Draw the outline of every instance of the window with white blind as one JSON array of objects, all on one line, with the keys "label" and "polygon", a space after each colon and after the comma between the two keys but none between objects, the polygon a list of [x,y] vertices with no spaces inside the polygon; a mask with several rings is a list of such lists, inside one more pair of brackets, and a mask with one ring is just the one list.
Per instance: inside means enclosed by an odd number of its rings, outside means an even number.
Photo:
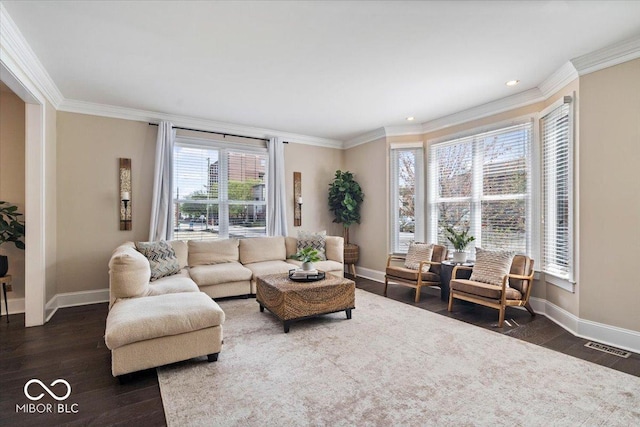
[{"label": "window with white blind", "polygon": [[422,209],[424,197],[424,167],[422,143],[396,147],[392,146],[390,153],[391,199],[391,252],[396,253],[407,253],[410,241],[424,241],[424,214]]},{"label": "window with white blind", "polygon": [[173,191],[174,209],[174,238],[184,240],[208,240],[232,237],[236,238],[266,236],[266,188],[267,154],[266,149],[239,148],[238,144],[233,145],[213,144],[196,144],[178,139],[174,149],[174,187]]},{"label": "window with white blind", "polygon": [[542,268],[544,272],[565,280],[573,282],[573,209],[572,202],[573,178],[571,97],[564,97],[559,103],[551,106],[549,112],[544,112],[540,122],[542,150],[542,252]]},{"label": "window with white blind", "polygon": [[531,157],[532,143],[532,121],[527,121],[493,130],[432,144],[429,151],[429,241],[453,248],[444,235],[444,228],[450,226],[459,230],[467,230],[476,239],[471,245],[488,249],[512,250],[529,255],[532,249]]}]

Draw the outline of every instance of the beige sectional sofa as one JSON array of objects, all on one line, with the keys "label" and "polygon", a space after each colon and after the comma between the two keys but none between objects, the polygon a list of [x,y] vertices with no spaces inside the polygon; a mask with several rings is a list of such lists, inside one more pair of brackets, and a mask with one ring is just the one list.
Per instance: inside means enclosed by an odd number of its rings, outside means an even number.
[{"label": "beige sectional sofa", "polygon": [[[115,249],[109,263],[110,287],[110,309],[107,319],[105,341],[112,354],[112,372],[115,376],[208,354],[210,362],[216,360],[222,346],[222,325],[225,319],[224,313],[212,298],[256,294],[256,277],[268,274],[285,273],[302,263],[288,258],[297,252],[297,239],[290,237],[265,237],[242,239],[224,239],[212,241],[168,241],[175,254],[180,268],[178,273],[152,281],[149,260],[137,250],[133,242],[127,242]],[[343,241],[342,237],[325,236],[326,260],[315,263],[316,268],[343,277]]]}]

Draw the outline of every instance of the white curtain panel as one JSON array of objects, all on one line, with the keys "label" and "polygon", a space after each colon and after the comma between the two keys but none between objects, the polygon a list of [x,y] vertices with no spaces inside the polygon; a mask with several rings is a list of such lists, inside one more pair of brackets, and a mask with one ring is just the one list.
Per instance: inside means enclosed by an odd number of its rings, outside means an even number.
[{"label": "white curtain panel", "polygon": [[172,213],[173,211],[172,201],[173,171],[173,153],[175,138],[175,131],[171,122],[163,121],[159,124],[157,138],[154,177],[154,184],[151,215],[149,241],[171,240],[173,235]]},{"label": "white curtain panel", "polygon": [[268,145],[268,150],[269,158],[268,163],[267,196],[267,236],[287,236],[286,201],[285,176],[284,143],[281,138],[270,138]]}]

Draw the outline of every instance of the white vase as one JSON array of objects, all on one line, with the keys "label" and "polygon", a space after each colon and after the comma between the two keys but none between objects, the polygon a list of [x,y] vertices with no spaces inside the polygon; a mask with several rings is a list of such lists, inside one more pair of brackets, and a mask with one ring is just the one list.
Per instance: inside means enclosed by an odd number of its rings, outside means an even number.
[{"label": "white vase", "polygon": [[466,262],[467,256],[467,252],[463,251],[454,251],[453,254],[453,262],[458,263],[462,263]]},{"label": "white vase", "polygon": [[301,266],[302,270],[306,271],[313,270],[314,268],[314,266],[312,262],[303,262]]}]

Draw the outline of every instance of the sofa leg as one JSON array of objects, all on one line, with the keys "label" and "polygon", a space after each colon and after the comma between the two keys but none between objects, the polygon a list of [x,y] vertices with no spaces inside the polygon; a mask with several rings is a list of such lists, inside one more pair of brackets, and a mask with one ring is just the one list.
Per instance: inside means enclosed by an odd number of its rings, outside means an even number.
[{"label": "sofa leg", "polygon": [[132,373],[128,373],[126,374],[125,374],[117,376],[117,378],[119,382],[120,385],[124,385],[132,381],[133,375]]},{"label": "sofa leg", "polygon": [[212,353],[214,354],[207,354],[208,362],[214,362],[218,360],[218,357],[219,353]]}]

